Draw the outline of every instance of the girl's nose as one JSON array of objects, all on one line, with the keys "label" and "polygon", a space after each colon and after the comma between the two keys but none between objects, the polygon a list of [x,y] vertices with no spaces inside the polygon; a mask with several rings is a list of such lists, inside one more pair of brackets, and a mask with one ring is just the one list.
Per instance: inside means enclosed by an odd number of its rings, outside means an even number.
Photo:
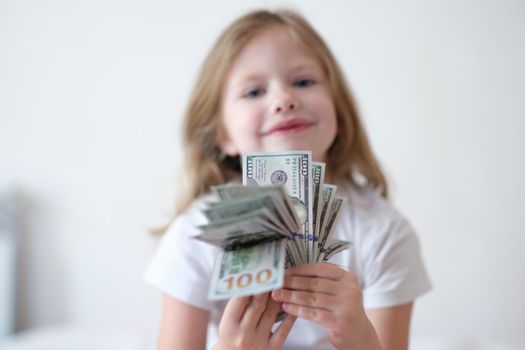
[{"label": "girl's nose", "polygon": [[288,103],[280,104],[276,105],[274,110],[276,114],[277,113],[280,113],[286,110],[294,110],[295,108],[295,104],[294,102],[290,102]]},{"label": "girl's nose", "polygon": [[297,99],[291,94],[288,92],[283,92],[277,96],[274,102],[274,104],[272,108],[274,113],[285,113],[289,111],[297,110],[299,107],[299,103]]}]

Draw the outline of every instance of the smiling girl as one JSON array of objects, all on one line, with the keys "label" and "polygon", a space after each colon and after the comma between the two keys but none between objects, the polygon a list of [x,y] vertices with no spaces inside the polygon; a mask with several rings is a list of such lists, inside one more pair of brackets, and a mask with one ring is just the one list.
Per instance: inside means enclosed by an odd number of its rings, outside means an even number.
[{"label": "smiling girl", "polygon": [[[224,31],[207,57],[190,100],[185,122],[186,174],[185,197],[180,201],[178,215],[164,236],[146,275],[147,279],[164,293],[158,348],[163,350],[212,348],[216,350],[265,349],[407,349],[410,321],[414,300],[431,288],[420,256],[418,240],[409,224],[387,201],[387,184],[369,145],[341,70],[322,39],[300,15],[289,11],[256,11],[239,18]],[[346,197],[348,203],[337,225],[333,238],[353,241],[353,249],[335,256],[331,264],[308,264],[286,270],[284,288],[251,297],[233,298],[227,302],[214,302],[206,298],[217,249],[192,239],[198,232],[197,226],[206,222],[200,211],[211,197],[210,186],[239,180],[241,174],[239,156],[245,152],[300,150],[312,150],[313,160],[326,162],[328,180],[338,185],[338,195]],[[278,326],[273,324],[281,307],[288,315]]]}]

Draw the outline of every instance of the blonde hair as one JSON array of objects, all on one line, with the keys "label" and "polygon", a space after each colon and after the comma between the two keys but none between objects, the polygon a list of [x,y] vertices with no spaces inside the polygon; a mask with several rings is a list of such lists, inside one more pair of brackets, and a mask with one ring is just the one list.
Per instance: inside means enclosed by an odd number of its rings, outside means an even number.
[{"label": "blonde hair", "polygon": [[224,156],[216,143],[220,122],[221,97],[225,80],[235,58],[248,42],[259,33],[271,27],[280,26],[288,29],[292,35],[302,43],[319,62],[326,75],[337,114],[338,132],[333,143],[328,150],[326,160],[327,171],[331,174],[331,179],[336,182],[347,181],[358,184],[360,177],[369,186],[378,190],[384,198],[388,196],[387,183],[378,163],[372,152],[363,127],[358,116],[356,105],[339,66],[323,40],[302,16],[289,10],[282,10],[273,12],[262,10],[249,13],[237,19],[219,37],[206,58],[199,74],[186,111],[183,132],[183,139],[185,150],[185,182],[176,210],[177,215],[185,210],[194,199],[210,190],[210,186],[221,184],[238,178],[241,172],[239,157]]}]

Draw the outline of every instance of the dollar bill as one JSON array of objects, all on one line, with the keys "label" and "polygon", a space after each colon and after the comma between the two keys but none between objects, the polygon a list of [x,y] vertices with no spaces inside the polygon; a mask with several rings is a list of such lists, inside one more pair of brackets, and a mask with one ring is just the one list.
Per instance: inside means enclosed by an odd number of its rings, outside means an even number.
[{"label": "dollar bill", "polygon": [[271,195],[265,194],[267,195],[260,195],[249,198],[244,198],[220,202],[219,205],[215,205],[208,208],[203,211],[204,214],[210,222],[214,222],[219,221],[226,217],[236,218],[240,216],[257,210],[262,208],[266,208],[272,213],[268,218],[271,224],[278,228],[280,233],[284,235],[288,235],[289,231],[282,221],[283,220],[279,220],[280,214],[278,209],[278,205],[275,200]]},{"label": "dollar bill", "polygon": [[278,185],[265,186],[261,187],[250,187],[234,184],[227,184],[229,185],[215,186],[212,189],[222,201],[220,202],[213,203],[213,206],[219,206],[224,202],[228,202],[233,200],[248,199],[252,199],[258,196],[267,195],[271,196],[276,210],[276,215],[282,224],[286,226],[289,232],[297,232],[301,229],[294,214],[292,205],[283,187]]},{"label": "dollar bill", "polygon": [[[341,212],[341,209],[345,200],[344,198],[339,197],[335,197],[331,203],[326,222],[326,224],[323,228],[321,233],[319,237],[318,248],[320,253],[328,246],[327,244],[331,239],[336,223]],[[317,262],[322,261],[323,255],[318,253],[317,258]]]},{"label": "dollar bill", "polygon": [[241,296],[252,295],[272,290],[283,286],[284,272],[284,240],[278,240],[271,242],[225,252],[218,255],[214,266],[208,298],[212,300],[227,299],[236,296]]},{"label": "dollar bill", "polygon": [[304,263],[308,261],[308,256],[310,256],[309,245],[307,244],[308,236],[312,234],[312,197],[310,177],[311,171],[311,151],[290,151],[288,152],[248,153],[243,155],[243,184],[250,187],[255,187],[269,185],[280,185],[284,187],[292,203],[293,209],[292,216],[296,216],[301,227],[301,231],[292,233],[294,244],[298,246],[302,246],[303,255],[296,257],[300,262]]},{"label": "dollar bill", "polygon": [[238,246],[246,246],[252,244],[258,243],[263,239],[268,240],[286,237],[274,226],[270,223],[271,213],[267,208],[261,208],[256,210],[239,216],[226,218],[203,225],[198,227],[202,232],[194,238],[222,248],[225,250],[231,250]]},{"label": "dollar bill", "polygon": [[351,243],[347,241],[341,240],[336,240],[331,242],[330,242],[326,248],[321,250],[320,254],[321,258],[319,259],[323,261],[323,262],[327,262],[330,258],[338,253],[343,251],[347,249],[351,246]]},{"label": "dollar bill", "polygon": [[321,188],[324,183],[325,169],[325,164],[320,162],[312,162],[312,218],[312,235],[308,239],[310,246],[310,254],[308,262],[314,262],[315,260],[314,254],[315,250],[314,245],[316,245],[318,240],[317,227],[319,223],[320,217],[320,210],[318,210],[321,199]]},{"label": "dollar bill", "polygon": [[[226,185],[212,187],[212,189],[222,201],[210,204],[209,208],[204,210],[204,214],[211,222],[218,220],[222,217],[230,217],[232,223],[237,224],[240,220],[239,215],[247,215],[251,211],[259,209],[263,207],[270,209],[275,216],[268,219],[272,224],[280,228],[275,230],[283,234],[282,226],[286,227],[284,234],[288,236],[286,256],[286,267],[295,266],[301,263],[302,247],[298,245],[298,241],[292,234],[300,231],[297,218],[292,216],[294,210],[283,187],[279,186],[248,187],[235,184],[228,184]],[[215,241],[219,238],[214,237]],[[260,235],[255,237],[259,239]],[[203,240],[204,236],[199,238]]]},{"label": "dollar bill", "polygon": [[323,184],[321,187],[321,196],[319,205],[318,209],[319,221],[318,221],[316,237],[317,237],[317,244],[314,245],[314,250],[313,254],[316,262],[318,260],[319,254],[318,248],[321,237],[320,237],[323,231],[327,221],[326,219],[328,213],[337,189],[337,185]]}]

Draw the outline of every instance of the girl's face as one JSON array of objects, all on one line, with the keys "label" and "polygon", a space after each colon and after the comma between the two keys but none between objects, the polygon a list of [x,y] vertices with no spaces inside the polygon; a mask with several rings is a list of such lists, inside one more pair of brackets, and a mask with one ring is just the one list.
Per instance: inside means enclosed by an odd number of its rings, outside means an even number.
[{"label": "girl's face", "polygon": [[337,130],[337,122],[335,109],[324,74],[317,60],[310,54],[295,40],[286,29],[277,27],[264,31],[249,41],[236,58],[227,77],[223,94],[221,115],[223,128],[219,132],[218,143],[224,153],[233,156],[246,152],[298,150],[311,150],[314,160],[323,161],[330,146],[335,138]]}]

